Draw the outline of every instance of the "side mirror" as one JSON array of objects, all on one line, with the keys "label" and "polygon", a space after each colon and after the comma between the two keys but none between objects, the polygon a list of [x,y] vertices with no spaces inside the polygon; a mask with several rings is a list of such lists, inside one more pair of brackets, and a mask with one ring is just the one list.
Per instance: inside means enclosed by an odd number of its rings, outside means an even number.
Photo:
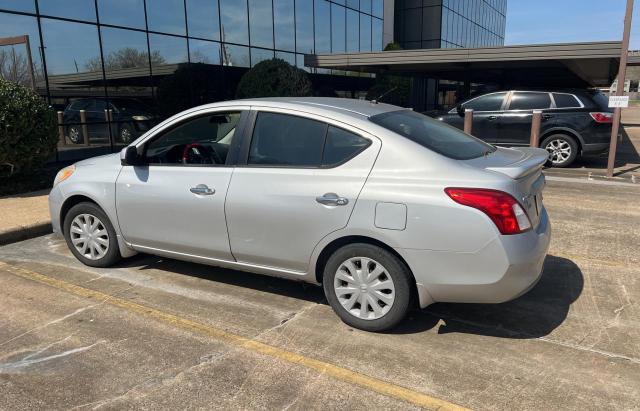
[{"label": "side mirror", "polygon": [[121,159],[121,164],[124,166],[130,165],[129,166],[141,165],[141,158],[135,146],[128,146],[123,148],[120,155]]},{"label": "side mirror", "polygon": [[460,117],[464,117],[465,113],[463,106],[460,104],[456,106],[456,109],[457,113]]}]

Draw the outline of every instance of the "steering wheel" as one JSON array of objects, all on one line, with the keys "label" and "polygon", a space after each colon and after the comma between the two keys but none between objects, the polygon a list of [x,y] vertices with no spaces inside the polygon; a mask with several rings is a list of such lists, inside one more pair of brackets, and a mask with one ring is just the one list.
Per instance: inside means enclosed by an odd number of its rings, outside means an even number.
[{"label": "steering wheel", "polygon": [[213,160],[208,154],[206,147],[201,144],[195,143],[187,144],[184,149],[182,155],[182,164],[212,164]]}]

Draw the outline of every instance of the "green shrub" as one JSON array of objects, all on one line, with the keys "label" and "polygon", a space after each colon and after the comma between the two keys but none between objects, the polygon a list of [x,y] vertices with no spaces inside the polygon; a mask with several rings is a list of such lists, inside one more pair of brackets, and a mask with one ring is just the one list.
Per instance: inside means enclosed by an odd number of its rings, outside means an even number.
[{"label": "green shrub", "polygon": [[260,62],[244,74],[239,83],[236,94],[237,98],[276,97],[287,97],[310,96],[312,92],[312,86],[306,72],[293,66],[281,59],[272,59]]},{"label": "green shrub", "polygon": [[57,123],[54,110],[49,107],[43,99],[31,90],[21,85],[0,79],[0,175],[5,176],[18,172],[27,173],[41,167],[53,155],[57,142]]}]

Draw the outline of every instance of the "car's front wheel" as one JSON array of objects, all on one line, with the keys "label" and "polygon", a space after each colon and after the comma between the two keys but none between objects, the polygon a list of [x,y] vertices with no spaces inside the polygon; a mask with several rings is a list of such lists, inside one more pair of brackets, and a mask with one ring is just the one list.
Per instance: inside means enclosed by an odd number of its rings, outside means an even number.
[{"label": "car's front wheel", "polygon": [[411,275],[405,264],[392,253],[380,247],[364,243],[356,243],[341,247],[330,256],[324,268],[323,283],[325,294],[332,308],[345,323],[354,327],[368,331],[383,331],[392,328],[404,319],[410,308],[411,294]]},{"label": "car's front wheel", "polygon": [[557,134],[546,137],[540,146],[549,152],[549,162],[552,167],[566,167],[573,163],[577,156],[579,148],[575,139],[569,136],[562,134]]},{"label": "car's front wheel", "polygon": [[84,202],[73,206],[66,215],[64,221],[64,236],[69,248],[76,258],[86,265],[96,267],[106,267],[114,264],[122,258],[118,247],[115,229],[102,209],[94,203]]}]

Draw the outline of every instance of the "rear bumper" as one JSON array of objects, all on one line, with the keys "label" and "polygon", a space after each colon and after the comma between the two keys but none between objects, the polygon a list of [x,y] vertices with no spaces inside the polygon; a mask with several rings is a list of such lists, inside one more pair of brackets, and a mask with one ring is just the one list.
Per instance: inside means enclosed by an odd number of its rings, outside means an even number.
[{"label": "rear bumper", "polygon": [[501,303],[517,298],[533,288],[540,278],[550,242],[551,230],[547,212],[544,208],[537,229],[522,234],[509,236],[500,235],[476,252],[462,253],[440,251],[399,249],[398,251],[405,259],[414,273],[420,294],[420,304],[423,308],[433,302],[488,303]]}]

